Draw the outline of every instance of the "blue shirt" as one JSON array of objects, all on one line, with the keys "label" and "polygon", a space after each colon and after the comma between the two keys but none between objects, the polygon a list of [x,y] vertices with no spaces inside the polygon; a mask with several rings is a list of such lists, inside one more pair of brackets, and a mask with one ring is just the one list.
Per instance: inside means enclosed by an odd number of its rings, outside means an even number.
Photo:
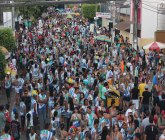
[{"label": "blue shirt", "polygon": [[158,82],[156,74],[155,76],[154,74],[152,82],[154,86],[155,85],[158,85]]}]

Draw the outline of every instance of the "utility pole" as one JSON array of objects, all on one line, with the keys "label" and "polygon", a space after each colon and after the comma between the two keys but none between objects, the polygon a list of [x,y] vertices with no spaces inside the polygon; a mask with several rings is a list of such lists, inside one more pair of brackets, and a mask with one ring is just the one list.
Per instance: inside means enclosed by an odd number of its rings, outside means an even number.
[{"label": "utility pole", "polygon": [[138,38],[137,34],[138,26],[138,9],[140,1],[141,0],[133,0],[134,10],[134,18],[133,31],[133,41],[132,45],[133,43],[133,48],[137,50],[138,49],[137,45],[138,47]]},{"label": "utility pole", "polygon": [[[15,29],[15,8],[16,7],[12,6],[12,26],[13,32]],[[11,2],[14,6],[14,0],[13,0]]]}]

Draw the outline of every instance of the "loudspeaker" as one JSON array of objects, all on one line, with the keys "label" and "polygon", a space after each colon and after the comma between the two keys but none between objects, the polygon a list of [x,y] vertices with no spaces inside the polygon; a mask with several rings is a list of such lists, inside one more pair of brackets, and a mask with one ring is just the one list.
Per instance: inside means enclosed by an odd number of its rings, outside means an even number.
[{"label": "loudspeaker", "polygon": [[19,21],[16,21],[15,24],[15,30],[19,30]]},{"label": "loudspeaker", "polygon": [[109,30],[110,32],[113,27],[113,22],[109,22]]}]

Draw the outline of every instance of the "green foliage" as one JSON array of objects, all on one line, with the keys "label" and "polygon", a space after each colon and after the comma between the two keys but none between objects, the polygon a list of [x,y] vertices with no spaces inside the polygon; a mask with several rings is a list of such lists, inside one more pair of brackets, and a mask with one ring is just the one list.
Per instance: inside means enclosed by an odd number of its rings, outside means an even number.
[{"label": "green foliage", "polygon": [[5,61],[5,56],[1,49],[0,50],[0,78],[2,81],[5,77],[5,71],[4,71],[6,60]]},{"label": "green foliage", "polygon": [[13,34],[12,29],[7,28],[4,28],[0,29],[0,46],[6,47],[5,48],[9,51],[11,51],[16,48],[15,40]]},{"label": "green foliage", "polygon": [[29,6],[27,7],[20,7],[16,9],[17,13],[16,11],[18,17],[19,16],[23,16],[24,20],[25,19],[33,17],[35,19],[36,19],[42,15],[42,13],[47,11],[47,6]]},{"label": "green foliage", "polygon": [[83,4],[82,7],[83,17],[88,18],[88,19],[93,21],[97,11],[99,11],[99,7],[100,8],[97,4]]}]

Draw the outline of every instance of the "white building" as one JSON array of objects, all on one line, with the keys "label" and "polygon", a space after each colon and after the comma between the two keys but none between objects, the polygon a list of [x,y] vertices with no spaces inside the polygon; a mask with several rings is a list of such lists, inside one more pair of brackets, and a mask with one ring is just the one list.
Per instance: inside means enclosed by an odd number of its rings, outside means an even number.
[{"label": "white building", "polygon": [[[165,32],[165,0],[141,0],[141,3],[139,4],[138,17],[138,37],[139,35],[138,44],[141,46],[145,45],[155,40],[155,32],[159,30],[164,30]],[[133,4],[133,0],[128,0],[129,3],[130,1],[130,7],[128,8],[121,9],[120,13],[122,15],[130,17],[130,21],[134,22],[133,21],[133,15],[134,11]],[[125,35],[130,37],[130,40],[132,40],[133,24],[130,23],[132,25],[126,25],[130,27],[129,31],[130,33],[131,34],[124,32],[125,33],[127,34]],[[122,29],[126,29],[128,27],[122,27]],[[123,21],[128,23],[130,22],[127,21]],[[123,33],[123,31],[120,32]],[[128,21],[128,18],[127,19]]]},{"label": "white building", "polygon": [[142,0],[142,9],[141,14],[142,12],[141,21],[141,38],[148,38],[153,39],[155,36],[155,32],[158,30],[165,30],[165,1],[163,0],[151,0],[145,1],[147,0]]}]

